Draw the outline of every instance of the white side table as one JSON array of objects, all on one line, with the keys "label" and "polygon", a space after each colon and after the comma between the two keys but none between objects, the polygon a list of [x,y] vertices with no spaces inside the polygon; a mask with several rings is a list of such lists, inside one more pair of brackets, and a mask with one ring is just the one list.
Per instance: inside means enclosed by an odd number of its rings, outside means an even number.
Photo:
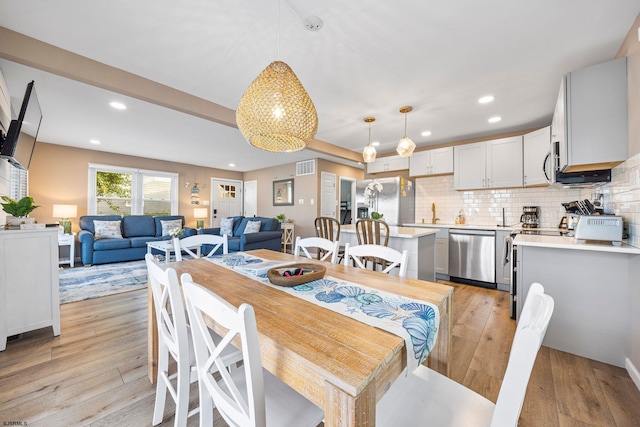
[{"label": "white side table", "polygon": [[282,223],[281,228],[283,232],[282,239],[282,251],[286,253],[289,246],[292,254],[294,251],[294,223]]},{"label": "white side table", "polygon": [[61,247],[65,246],[69,246],[69,258],[59,258],[59,264],[69,264],[72,268],[74,267],[75,251],[75,239],[76,233],[72,233],[68,234],[58,234],[58,246]]}]

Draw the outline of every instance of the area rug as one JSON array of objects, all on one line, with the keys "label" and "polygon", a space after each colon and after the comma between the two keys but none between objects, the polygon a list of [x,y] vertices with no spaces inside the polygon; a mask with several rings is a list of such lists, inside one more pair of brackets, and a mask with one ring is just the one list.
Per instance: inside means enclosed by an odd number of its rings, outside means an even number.
[{"label": "area rug", "polygon": [[60,270],[59,274],[60,290],[60,303],[62,304],[89,299],[146,288],[147,284],[147,270],[145,260],[137,261],[80,267]]}]

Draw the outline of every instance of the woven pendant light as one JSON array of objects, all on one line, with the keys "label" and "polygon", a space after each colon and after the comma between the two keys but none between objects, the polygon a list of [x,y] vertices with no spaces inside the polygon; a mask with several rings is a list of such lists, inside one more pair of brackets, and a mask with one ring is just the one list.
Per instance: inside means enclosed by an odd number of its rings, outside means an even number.
[{"label": "woven pendant light", "polygon": [[242,96],[236,112],[236,121],[239,129],[250,144],[260,149],[275,152],[294,152],[303,149],[314,138],[318,128],[318,120],[315,107],[311,99],[293,71],[286,63],[279,61],[274,61],[254,80]]}]

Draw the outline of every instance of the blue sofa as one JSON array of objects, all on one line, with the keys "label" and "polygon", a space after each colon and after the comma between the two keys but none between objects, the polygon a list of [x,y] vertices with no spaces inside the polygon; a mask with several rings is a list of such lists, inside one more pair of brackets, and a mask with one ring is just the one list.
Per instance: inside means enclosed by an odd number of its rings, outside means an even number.
[{"label": "blue sofa", "polygon": [[[276,251],[282,251],[282,238],[281,223],[274,218],[234,216],[233,219],[233,235],[228,238],[228,248],[229,252],[246,251],[256,249],[270,249]],[[249,221],[261,221],[260,231],[255,233],[244,234],[245,227]],[[214,228],[204,228],[199,231],[200,234],[211,234],[220,235],[220,227]],[[206,252],[211,249],[205,245],[202,251]],[[216,253],[221,253],[221,247]]]},{"label": "blue sofa", "polygon": [[[150,241],[169,240],[172,236],[162,234],[162,221],[173,220],[181,220],[184,231],[183,237],[198,234],[194,228],[184,228],[184,216],[158,216],[134,215],[122,217],[118,215],[90,215],[80,217],[79,225],[81,229],[78,235],[81,246],[81,260],[84,265],[100,264],[144,259],[147,249],[146,243]],[[121,221],[120,226],[121,238],[95,238],[94,220],[101,221]]]}]

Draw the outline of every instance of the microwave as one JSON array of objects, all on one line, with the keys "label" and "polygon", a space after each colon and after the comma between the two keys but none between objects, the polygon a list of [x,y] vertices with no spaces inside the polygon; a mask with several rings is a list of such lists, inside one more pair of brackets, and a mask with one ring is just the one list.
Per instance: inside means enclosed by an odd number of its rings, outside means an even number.
[{"label": "microwave", "polygon": [[551,184],[558,184],[564,187],[586,187],[598,184],[603,184],[611,182],[611,169],[574,172],[564,172],[560,171],[559,160],[559,141],[551,142],[551,151],[546,154],[543,165],[543,170],[548,183]]}]

